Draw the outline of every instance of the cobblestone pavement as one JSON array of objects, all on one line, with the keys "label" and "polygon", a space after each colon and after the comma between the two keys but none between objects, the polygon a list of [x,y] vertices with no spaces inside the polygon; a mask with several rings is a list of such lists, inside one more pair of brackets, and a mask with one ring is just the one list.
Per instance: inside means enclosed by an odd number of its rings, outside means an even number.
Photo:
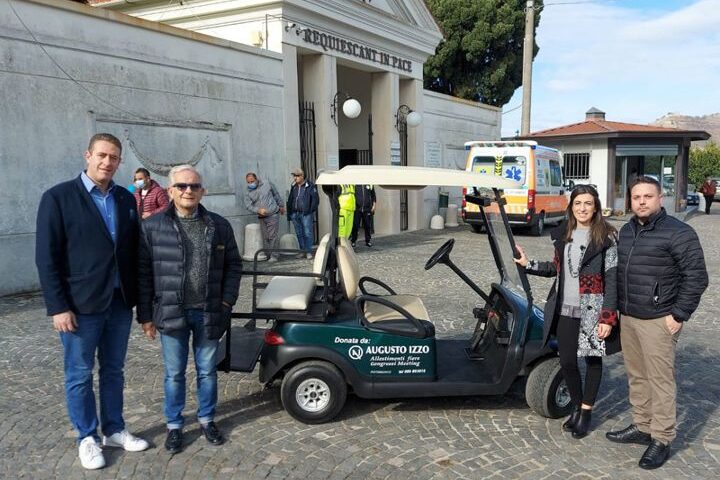
[{"label": "cobblestone pavement", "polygon": [[[720,348],[718,341],[720,291],[717,278],[720,271],[720,213],[707,217],[701,214],[689,220],[701,235],[712,280],[698,311],[682,333],[677,359],[679,435],[673,446],[673,456],[662,469],[647,473],[636,466],[644,446],[618,446],[605,441],[604,431],[626,426],[631,420],[621,356],[608,358],[591,434],[579,442],[561,431],[562,420],[543,419],[528,408],[521,393],[495,397],[448,398],[370,401],[351,396],[336,422],[311,427],[294,421],[281,407],[278,387],[263,391],[256,374],[220,373],[218,424],[230,440],[222,447],[212,447],[201,437],[195,420],[186,427],[187,449],[171,458],[162,447],[165,433],[162,411],[163,377],[159,342],[145,340],[138,327],[133,328],[126,368],[125,418],[131,431],[150,440],[155,447],[144,453],[128,453],[115,449],[106,450],[108,466],[100,471],[86,471],[80,466],[64,403],[61,348],[38,296],[0,298],[0,478],[183,478],[258,479],[263,478],[368,479],[594,478],[720,478],[720,422],[716,413],[720,397]],[[357,248],[364,272],[386,281],[398,291],[421,294],[441,336],[469,336],[474,325],[471,310],[480,299],[447,268],[440,265],[426,273],[423,262],[450,236],[458,240],[451,258],[484,288],[497,278],[486,238],[461,228],[437,232],[423,231],[377,239],[374,249]],[[548,236],[538,239],[519,233],[517,242],[539,258],[552,253]],[[536,299],[545,299],[550,283],[545,279],[530,278]],[[308,268],[309,260],[287,260],[278,266]],[[192,418],[196,405],[191,392],[186,412]],[[243,297],[248,298],[248,281],[243,281]],[[194,385],[194,372],[190,368],[188,386]]]}]

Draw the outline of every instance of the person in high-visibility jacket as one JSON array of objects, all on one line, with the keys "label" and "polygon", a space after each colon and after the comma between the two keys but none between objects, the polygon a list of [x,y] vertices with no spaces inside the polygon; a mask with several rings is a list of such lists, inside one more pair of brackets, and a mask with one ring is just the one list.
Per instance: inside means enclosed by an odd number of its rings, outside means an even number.
[{"label": "person in high-visibility jacket", "polygon": [[351,234],[354,220],[355,200],[355,185],[341,185],[341,192],[339,196],[339,221],[338,236],[341,237],[349,238]]}]

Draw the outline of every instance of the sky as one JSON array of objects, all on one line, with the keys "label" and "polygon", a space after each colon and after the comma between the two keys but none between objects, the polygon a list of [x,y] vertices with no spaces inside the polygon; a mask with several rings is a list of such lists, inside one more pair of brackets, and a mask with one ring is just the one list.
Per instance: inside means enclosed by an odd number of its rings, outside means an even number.
[{"label": "sky", "polygon": [[[720,0],[546,0],[536,38],[540,50],[533,63],[531,123],[530,130],[535,131],[583,121],[585,112],[593,106],[605,112],[607,120],[647,124],[670,112],[696,116],[720,112]],[[522,86],[503,108],[502,136],[513,136],[521,127],[521,108],[522,96]]]}]

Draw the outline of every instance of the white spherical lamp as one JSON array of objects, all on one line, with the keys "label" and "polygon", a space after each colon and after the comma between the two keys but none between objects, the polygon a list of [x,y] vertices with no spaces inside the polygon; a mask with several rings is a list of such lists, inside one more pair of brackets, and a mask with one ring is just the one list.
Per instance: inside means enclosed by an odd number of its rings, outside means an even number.
[{"label": "white spherical lamp", "polygon": [[350,98],[344,102],[342,108],[343,112],[345,116],[351,119],[355,119],[360,115],[361,111],[361,105],[355,98]]},{"label": "white spherical lamp", "polygon": [[416,127],[421,124],[422,120],[422,116],[419,112],[413,111],[411,111],[406,117],[406,122],[409,127]]}]

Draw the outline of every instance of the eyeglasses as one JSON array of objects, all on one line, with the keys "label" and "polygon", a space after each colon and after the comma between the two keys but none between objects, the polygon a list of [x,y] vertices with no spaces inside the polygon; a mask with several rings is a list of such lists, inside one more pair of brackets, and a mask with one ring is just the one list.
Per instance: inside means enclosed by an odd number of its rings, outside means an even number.
[{"label": "eyeglasses", "polygon": [[303,177],[303,175],[301,174],[292,174],[292,176],[297,177]]},{"label": "eyeglasses", "polygon": [[189,187],[192,192],[196,192],[202,189],[202,184],[200,183],[177,183],[171,186],[181,191],[186,191]]}]

